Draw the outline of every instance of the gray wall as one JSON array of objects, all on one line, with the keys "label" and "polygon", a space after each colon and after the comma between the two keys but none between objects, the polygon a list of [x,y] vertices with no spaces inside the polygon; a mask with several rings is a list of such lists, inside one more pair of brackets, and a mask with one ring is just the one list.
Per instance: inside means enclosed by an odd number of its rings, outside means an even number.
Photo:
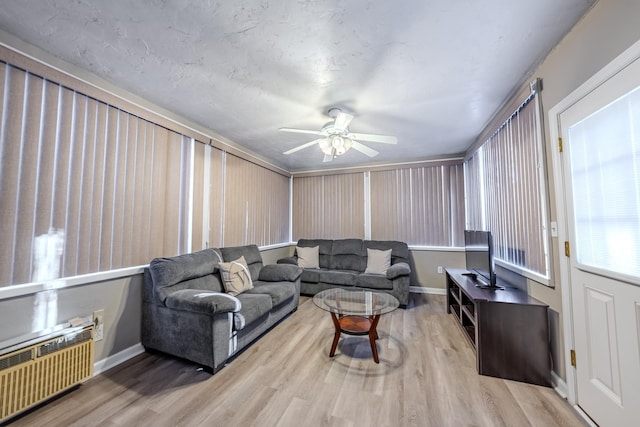
[{"label": "gray wall", "polygon": [[[52,310],[56,313],[55,324],[64,323],[75,317],[91,316],[94,310],[104,309],[104,340],[95,343],[95,362],[99,361],[140,343],[140,318],[142,274],[129,277],[48,291],[7,299],[0,300],[0,343],[31,333],[34,320],[39,316],[44,316]],[[52,303],[45,305],[46,300]]]}]

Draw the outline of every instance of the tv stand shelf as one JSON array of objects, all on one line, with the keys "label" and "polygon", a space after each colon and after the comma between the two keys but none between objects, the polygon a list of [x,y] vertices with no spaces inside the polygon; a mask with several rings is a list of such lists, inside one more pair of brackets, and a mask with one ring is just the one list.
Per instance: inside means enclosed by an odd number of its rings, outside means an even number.
[{"label": "tv stand shelf", "polygon": [[523,292],[504,283],[498,283],[505,289],[489,289],[477,287],[472,277],[463,275],[467,270],[446,268],[446,282],[447,312],[452,314],[476,354],[477,369],[479,374],[520,381],[546,386],[550,386],[550,360],[549,349],[548,306]]}]

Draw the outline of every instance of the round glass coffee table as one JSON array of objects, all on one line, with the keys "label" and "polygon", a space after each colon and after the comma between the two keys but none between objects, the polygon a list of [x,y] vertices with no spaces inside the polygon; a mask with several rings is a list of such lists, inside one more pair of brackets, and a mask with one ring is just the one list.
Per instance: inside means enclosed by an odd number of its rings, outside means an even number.
[{"label": "round glass coffee table", "polygon": [[334,356],[341,334],[356,335],[368,335],[375,363],[379,363],[376,341],[378,339],[377,326],[381,315],[391,312],[399,307],[399,301],[393,296],[386,293],[361,290],[346,290],[337,288],[322,291],[313,296],[313,300],[316,306],[326,311],[330,312],[335,329],[335,333],[330,353],[330,357]]}]

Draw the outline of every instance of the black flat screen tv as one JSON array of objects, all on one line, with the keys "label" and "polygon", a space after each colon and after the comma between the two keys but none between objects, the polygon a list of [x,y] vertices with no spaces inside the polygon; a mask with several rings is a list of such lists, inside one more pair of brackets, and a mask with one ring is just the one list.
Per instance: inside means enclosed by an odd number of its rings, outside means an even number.
[{"label": "black flat screen tv", "polygon": [[464,230],[465,242],[466,268],[474,279],[477,286],[491,288],[497,288],[494,266],[493,251],[493,244],[491,231]]}]

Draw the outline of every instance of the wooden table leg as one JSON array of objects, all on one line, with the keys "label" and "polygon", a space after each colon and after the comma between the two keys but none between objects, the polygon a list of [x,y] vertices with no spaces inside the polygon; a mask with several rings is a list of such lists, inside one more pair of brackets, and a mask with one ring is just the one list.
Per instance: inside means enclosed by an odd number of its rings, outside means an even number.
[{"label": "wooden table leg", "polygon": [[378,339],[377,329],[377,325],[380,317],[380,315],[374,315],[372,319],[371,327],[369,331],[369,339],[373,355],[374,362],[379,364],[379,359],[377,350],[376,339]]},{"label": "wooden table leg", "polygon": [[335,351],[337,347],[341,333],[341,329],[337,315],[332,312],[330,313],[332,318],[335,330],[334,340],[333,341],[330,353],[330,357],[333,357],[335,355]]}]

